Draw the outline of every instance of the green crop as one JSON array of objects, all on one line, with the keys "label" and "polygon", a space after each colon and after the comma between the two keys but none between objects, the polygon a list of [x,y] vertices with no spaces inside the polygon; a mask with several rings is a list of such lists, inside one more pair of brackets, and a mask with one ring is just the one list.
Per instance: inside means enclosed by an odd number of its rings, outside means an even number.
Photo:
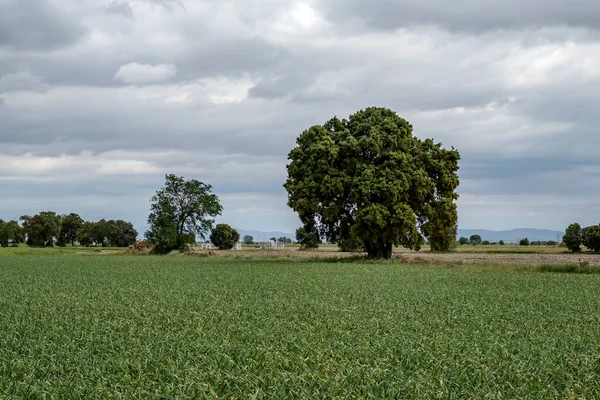
[{"label": "green crop", "polygon": [[410,266],[394,263],[326,263],[286,260],[252,260],[219,258],[131,256],[24,255],[0,257],[0,398],[90,399],[295,398],[408,398],[476,398],[485,399],[600,398],[600,275],[554,274],[461,270],[424,265]]}]

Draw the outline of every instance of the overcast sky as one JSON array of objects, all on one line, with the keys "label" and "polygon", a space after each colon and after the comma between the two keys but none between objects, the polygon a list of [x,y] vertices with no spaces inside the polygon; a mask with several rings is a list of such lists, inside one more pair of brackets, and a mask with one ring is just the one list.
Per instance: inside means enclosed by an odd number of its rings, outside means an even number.
[{"label": "overcast sky", "polygon": [[596,0],[325,0],[280,1],[270,0],[0,0],[0,218],[8,219],[45,210],[79,213],[84,219],[117,218],[133,221],[142,234],[152,194],[163,185],[166,172],[211,183],[226,209],[220,220],[240,229],[293,231],[300,222],[286,204],[285,182],[287,155],[301,131],[336,115],[342,117],[369,106],[390,107],[413,124],[417,137],[429,137],[460,150],[459,227],[498,229],[526,227],[562,230],[574,220],[586,225],[600,223],[600,3]]}]

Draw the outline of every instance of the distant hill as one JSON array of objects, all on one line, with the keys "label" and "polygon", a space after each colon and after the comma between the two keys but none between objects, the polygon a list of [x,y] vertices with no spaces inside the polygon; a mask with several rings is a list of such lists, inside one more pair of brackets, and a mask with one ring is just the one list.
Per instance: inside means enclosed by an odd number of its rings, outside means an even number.
[{"label": "distant hill", "polygon": [[286,237],[291,239],[295,241],[295,233],[289,233],[277,231],[272,231],[268,232],[253,230],[246,230],[236,229],[240,235],[241,240],[245,235],[249,235],[253,237],[253,242],[263,242],[267,241],[272,237],[280,238],[281,237]]},{"label": "distant hill", "polygon": [[564,234],[562,231],[558,231],[539,229],[522,228],[520,229],[507,230],[499,231],[495,231],[483,229],[458,229],[457,238],[464,237],[468,238],[472,235],[479,234],[483,240],[494,241],[498,241],[502,240],[506,242],[511,242],[515,243],[524,238],[528,238],[531,241],[561,241]]}]

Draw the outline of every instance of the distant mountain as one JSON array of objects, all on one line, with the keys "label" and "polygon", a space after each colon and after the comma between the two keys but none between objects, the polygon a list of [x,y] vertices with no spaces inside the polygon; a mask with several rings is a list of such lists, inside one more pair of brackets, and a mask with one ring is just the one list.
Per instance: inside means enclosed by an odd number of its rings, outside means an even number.
[{"label": "distant mountain", "polygon": [[278,238],[283,237],[289,238],[295,241],[295,233],[288,233],[277,231],[272,231],[268,232],[253,230],[247,230],[235,229],[239,232],[241,240],[246,235],[252,236],[254,242],[266,242],[272,237]]},{"label": "distant mountain", "polygon": [[482,240],[495,241],[513,242],[514,243],[518,242],[520,239],[527,238],[531,241],[561,241],[564,234],[562,231],[558,231],[539,229],[522,228],[520,229],[507,230],[499,231],[495,231],[483,229],[458,229],[457,238],[464,237],[468,238],[472,235],[477,234],[481,236]]}]

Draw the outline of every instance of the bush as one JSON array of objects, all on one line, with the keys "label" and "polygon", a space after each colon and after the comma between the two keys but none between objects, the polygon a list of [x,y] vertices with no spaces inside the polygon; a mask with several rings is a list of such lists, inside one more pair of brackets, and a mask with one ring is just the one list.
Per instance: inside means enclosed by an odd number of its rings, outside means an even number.
[{"label": "bush", "polygon": [[303,249],[318,248],[321,242],[320,236],[318,230],[314,227],[308,227],[304,226],[296,229],[296,239]]},{"label": "bush", "polygon": [[483,245],[489,246],[490,244],[490,242],[486,240],[482,242],[482,246]]},{"label": "bush", "polygon": [[461,245],[465,245],[469,243],[469,239],[465,237],[461,237],[459,240],[459,244]]},{"label": "bush", "polygon": [[240,238],[240,236],[237,231],[227,224],[217,224],[211,233],[210,237],[211,243],[215,245],[219,250],[225,250],[233,248]]},{"label": "bush", "polygon": [[522,246],[529,246],[530,242],[529,242],[528,238],[524,238],[519,241],[519,245]]},{"label": "bush", "polygon": [[348,239],[343,239],[339,240],[338,245],[339,248],[341,252],[361,252],[365,250],[364,248],[364,244],[359,239],[351,238],[346,238]]},{"label": "bush", "polygon": [[505,243],[503,240],[500,240],[498,243],[498,245],[502,246],[506,244]]}]

